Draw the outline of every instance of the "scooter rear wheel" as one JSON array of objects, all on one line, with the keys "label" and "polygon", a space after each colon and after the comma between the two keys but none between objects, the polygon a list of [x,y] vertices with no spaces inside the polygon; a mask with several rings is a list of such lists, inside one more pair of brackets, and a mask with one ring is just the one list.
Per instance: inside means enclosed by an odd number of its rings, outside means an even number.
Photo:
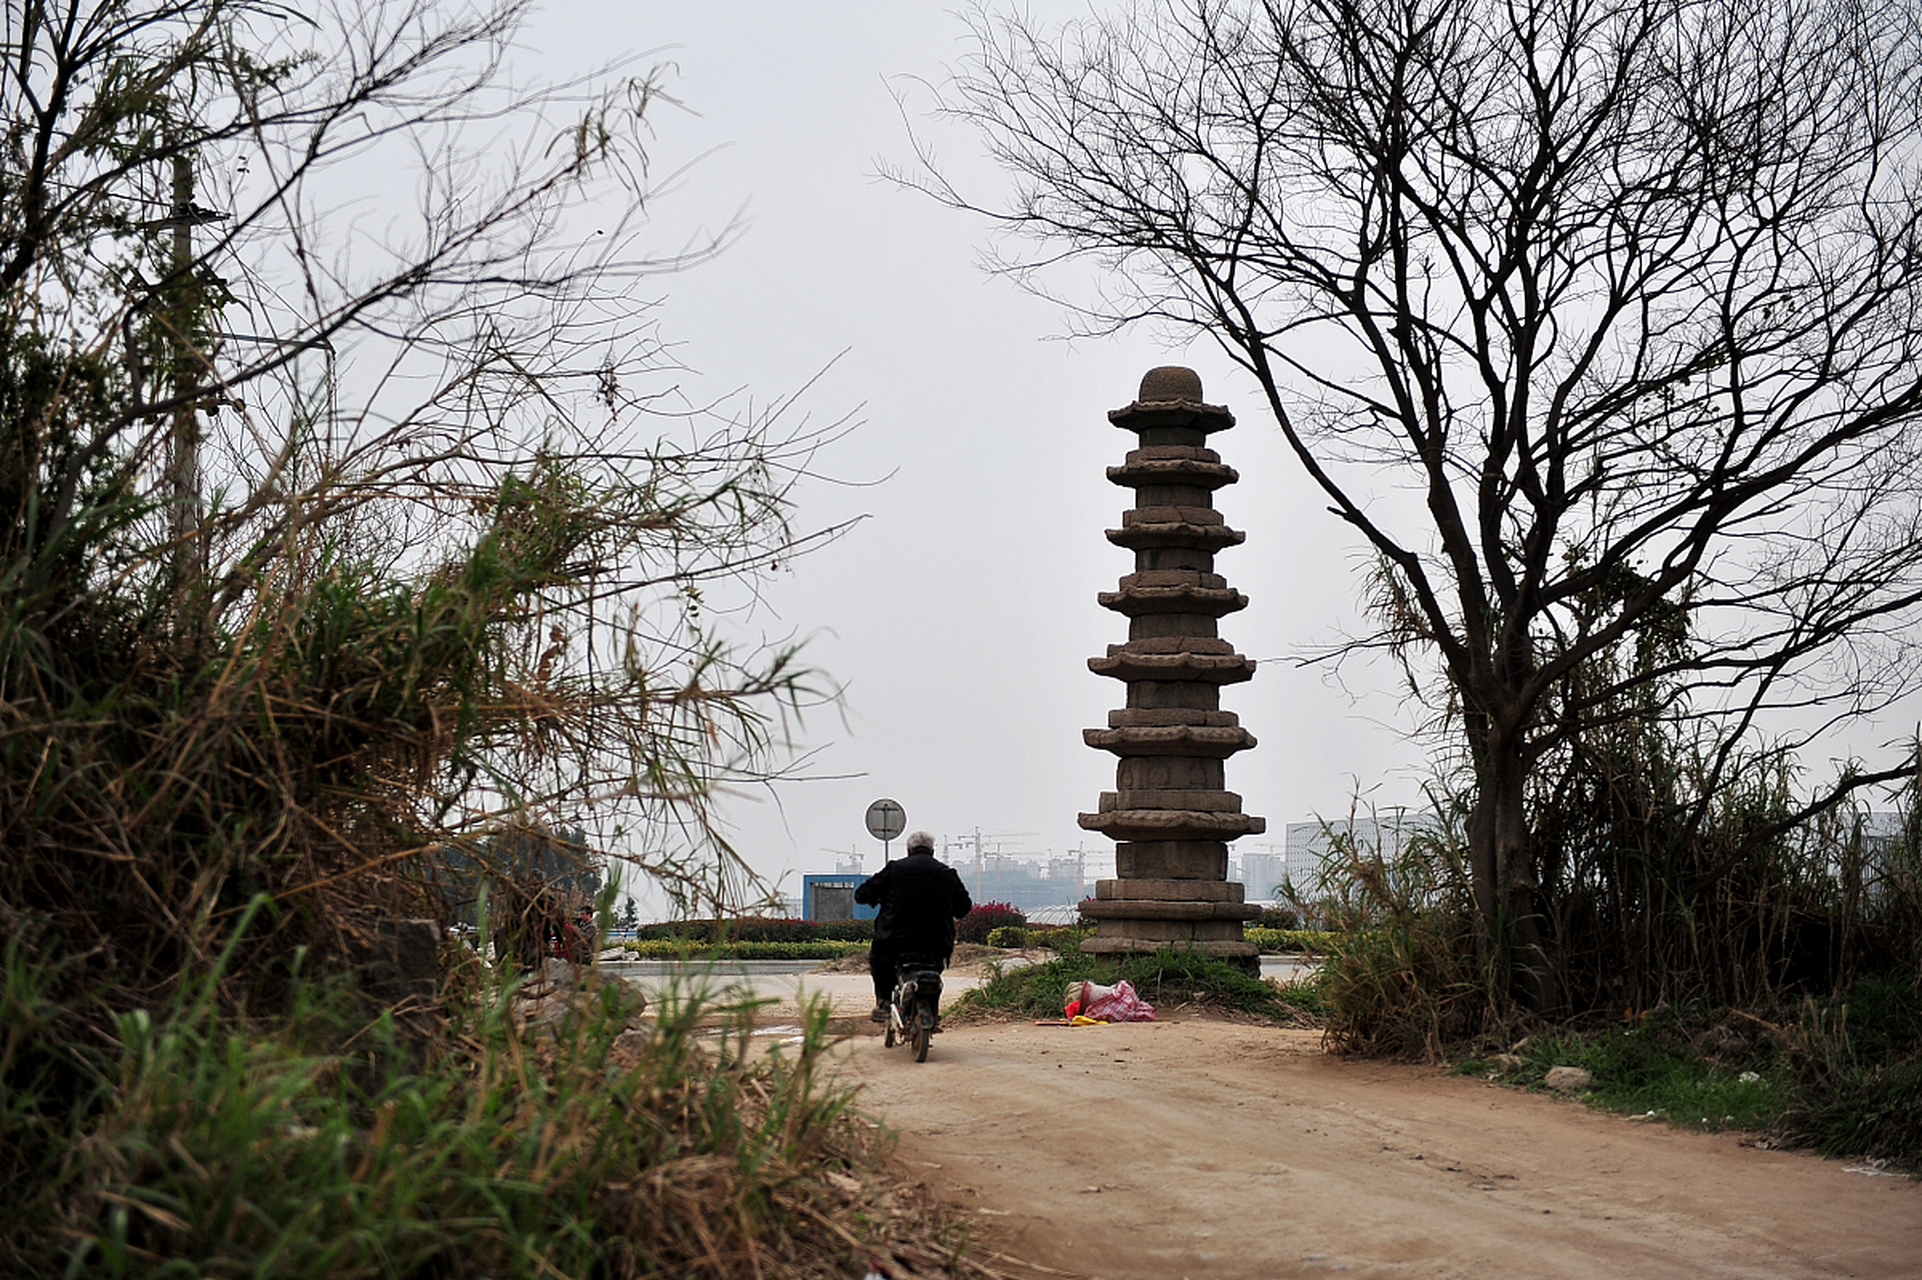
[{"label": "scooter rear wheel", "polygon": [[929,1050],[935,1019],[933,1011],[924,1007],[916,1011],[915,1020],[912,1030],[912,1042],[915,1062],[925,1062]]}]

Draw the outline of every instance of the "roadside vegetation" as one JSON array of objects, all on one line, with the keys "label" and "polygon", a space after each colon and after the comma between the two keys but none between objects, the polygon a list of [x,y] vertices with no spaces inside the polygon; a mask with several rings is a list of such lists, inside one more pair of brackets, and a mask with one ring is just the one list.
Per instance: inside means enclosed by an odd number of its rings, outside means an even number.
[{"label": "roadside vegetation", "polygon": [[872,920],[820,921],[745,915],[735,918],[682,920],[640,926],[635,937],[615,944],[619,949],[638,959],[836,960],[866,952],[873,935]]},{"label": "roadside vegetation", "polygon": [[[1312,891],[1300,894],[1333,926],[1323,937],[1316,976],[1330,1047],[1342,1052],[1454,1063],[1458,1070],[1537,1089],[1553,1067],[1581,1067],[1593,1077],[1581,1095],[1604,1108],[1689,1127],[1755,1130],[1771,1142],[1922,1172],[1922,961],[1916,930],[1922,887],[1913,816],[1898,831],[1871,845],[1857,822],[1822,844],[1832,826],[1800,830],[1750,862],[1745,902],[1716,901],[1642,925],[1644,936],[1614,952],[1579,916],[1552,933],[1612,958],[1617,971],[1590,970],[1587,1001],[1551,1015],[1524,1009],[1508,999],[1501,978],[1477,961],[1471,938],[1476,923],[1459,847],[1444,825],[1389,851],[1334,834],[1335,855]],[[1768,821],[1767,810],[1737,812],[1730,821]],[[1568,814],[1543,810],[1542,822],[1571,826]],[[1731,839],[1711,828],[1707,840]]]},{"label": "roadside vegetation", "polygon": [[1325,951],[1334,936],[1326,930],[1266,928],[1252,925],[1243,930],[1245,940],[1255,944],[1263,954],[1316,954]]},{"label": "roadside vegetation", "polygon": [[1068,984],[1089,980],[1107,983],[1124,978],[1163,1018],[1181,1010],[1228,1012],[1279,1022],[1307,1023],[1313,1018],[1316,996],[1312,986],[1283,988],[1226,963],[1198,954],[1164,951],[1108,961],[1078,952],[1078,936],[1053,959],[1032,966],[994,966],[987,980],[961,995],[951,1008],[953,1018],[1061,1018]]},{"label": "roadside vegetation", "polygon": [[1922,1007],[1912,986],[1871,977],[1828,999],[1782,1008],[1778,1023],[1738,1009],[1659,1009],[1609,1025],[1572,1023],[1545,1029],[1516,1043],[1509,1053],[1457,1059],[1456,1070],[1523,1087],[1543,1087],[1548,1071],[1566,1065],[1589,1071],[1595,1083],[1582,1094],[1591,1105],[1690,1128],[1752,1130],[1778,1143],[1838,1157],[1867,1157],[1922,1174]]},{"label": "roadside vegetation", "polygon": [[[891,1255],[916,1268],[947,1271],[963,1237],[890,1184],[887,1137],[850,1113],[851,1094],[821,1078],[828,1041],[825,1007],[808,1012],[797,1043],[769,1048],[753,1039],[753,1006],[670,993],[637,1030],[631,995],[609,983],[547,1030],[527,1029],[516,1016],[515,982],[480,972],[476,963],[430,1039],[412,1037],[389,1016],[369,1020],[356,994],[320,979],[298,979],[270,1017],[234,1018],[213,999],[218,969],[161,1008],[121,1015],[114,1073],[77,1101],[60,1096],[71,1077],[46,1068],[9,1091],[5,1121],[11,1156],[8,1218],[0,1233],[10,1275],[365,1277],[749,1275],[843,1277]],[[13,969],[8,1004],[16,1015],[58,1016],[31,974]]]},{"label": "roadside vegetation", "polygon": [[[0,84],[6,157],[0,171],[0,1095],[0,1274],[42,1277],[846,1277],[880,1261],[896,1274],[967,1274],[960,1234],[892,1184],[885,1140],[819,1072],[827,1015],[812,1011],[796,1044],[751,1043],[751,1010],[673,994],[643,1013],[619,985],[582,981],[546,948],[592,899],[524,851],[610,857],[718,916],[757,896],[708,812],[717,786],[779,775],[793,717],[830,695],[790,650],[730,646],[709,611],[815,540],[791,527],[791,484],[833,432],[679,401],[641,282],[714,249],[656,258],[638,240],[655,78],[631,68],[541,91],[509,73],[524,4],[283,6],[263,0],[7,2]],[[400,205],[368,205],[370,173]]]}]

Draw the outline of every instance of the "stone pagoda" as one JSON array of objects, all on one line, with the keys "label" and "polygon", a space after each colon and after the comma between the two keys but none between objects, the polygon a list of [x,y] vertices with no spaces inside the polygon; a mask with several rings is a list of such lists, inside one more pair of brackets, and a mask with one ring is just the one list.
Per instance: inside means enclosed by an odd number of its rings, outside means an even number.
[{"label": "stone pagoda", "polygon": [[1184,367],[1149,370],[1132,405],[1108,413],[1110,421],[1140,438],[1122,466],[1107,469],[1109,481],[1135,490],[1135,502],[1107,539],[1135,553],[1135,570],[1097,600],[1130,620],[1128,641],[1089,661],[1090,670],[1126,683],[1126,707],[1109,713],[1108,728],[1084,730],[1086,744],[1117,755],[1116,790],[1100,796],[1099,812],[1079,815],[1080,826],[1116,840],[1116,879],[1097,881],[1095,899],[1082,903],[1082,913],[1098,922],[1096,934],[1082,943],[1083,951],[1110,955],[1170,948],[1199,951],[1255,970],[1258,949],[1243,938],[1243,922],[1259,912],[1244,902],[1244,886],[1226,880],[1228,841],[1265,831],[1265,819],[1242,813],[1240,796],[1225,789],[1225,761],[1257,741],[1220,702],[1220,686],[1251,679],[1256,664],[1218,637],[1218,619],[1245,607],[1248,600],[1214,572],[1214,552],[1245,540],[1213,509],[1212,492],[1239,479],[1206,444],[1208,435],[1234,425],[1228,409],[1204,404],[1199,376]]}]

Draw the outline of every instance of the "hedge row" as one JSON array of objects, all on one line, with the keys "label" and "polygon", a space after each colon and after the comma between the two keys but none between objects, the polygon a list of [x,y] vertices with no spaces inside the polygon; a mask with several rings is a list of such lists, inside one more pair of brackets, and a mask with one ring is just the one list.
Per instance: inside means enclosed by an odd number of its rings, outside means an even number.
[{"label": "hedge row", "polygon": [[655,938],[620,943],[620,947],[637,958],[648,959],[828,960],[865,951],[869,945],[865,942],[825,940],[805,941],[746,941],[722,945],[706,944],[671,938]]},{"label": "hedge row", "polygon": [[827,941],[869,943],[873,937],[872,919],[819,922],[788,918],[745,917],[717,922],[713,920],[694,920],[644,925],[637,930],[639,941],[667,941],[709,944],[720,942],[724,935],[727,943],[807,943]]},{"label": "hedge row", "polygon": [[[820,922],[778,919],[751,918],[724,922],[727,943],[718,944],[719,930],[713,921],[688,921],[642,926],[638,940],[619,944],[637,955],[649,958],[723,955],[744,959],[831,959],[864,949],[872,939],[872,920]],[[1087,926],[1026,926],[1003,904],[991,904],[990,919],[1011,912],[1017,919],[982,931],[966,930],[988,946],[1006,949],[1045,947],[1065,954],[1078,951],[1080,941],[1093,931]],[[1324,951],[1331,936],[1325,931],[1269,928],[1251,924],[1243,935],[1266,953]]]},{"label": "hedge row", "polygon": [[[986,946],[1004,949],[1024,949],[1045,947],[1063,954],[1078,952],[1080,942],[1094,931],[1088,926],[1055,926],[1025,927],[1005,925],[994,928],[986,936]],[[1271,928],[1252,925],[1244,929],[1244,937],[1265,953],[1323,952],[1332,935],[1325,931]]]},{"label": "hedge row", "polygon": [[[866,950],[867,941],[818,938],[813,940],[767,941],[744,939],[720,945],[698,936],[648,936],[644,930],[641,940],[621,942],[619,947],[641,958],[832,959]],[[1047,948],[1063,954],[1078,952],[1080,942],[1093,931],[1085,927],[1026,928],[1018,926],[998,926],[987,934],[986,945],[1004,949]],[[1332,935],[1322,930],[1282,930],[1252,926],[1245,929],[1244,937],[1265,953],[1323,952]],[[850,924],[844,920],[820,927],[831,928]]]},{"label": "hedge row", "polygon": [[1071,926],[1050,925],[1030,926],[1003,926],[995,928],[988,935],[986,945],[1003,949],[1022,949],[1045,948],[1063,954],[1078,952],[1081,941],[1093,933],[1093,926],[1084,924]]}]

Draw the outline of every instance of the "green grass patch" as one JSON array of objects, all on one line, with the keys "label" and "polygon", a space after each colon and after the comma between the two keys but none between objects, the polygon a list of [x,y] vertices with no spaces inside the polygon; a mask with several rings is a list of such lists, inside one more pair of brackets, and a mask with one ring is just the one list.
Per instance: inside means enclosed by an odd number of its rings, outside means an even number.
[{"label": "green grass patch", "polygon": [[987,980],[961,996],[952,1007],[957,1016],[1061,1017],[1067,984],[1088,980],[1111,983],[1120,977],[1129,981],[1141,997],[1159,1009],[1180,1004],[1201,1004],[1285,1021],[1301,1011],[1274,985],[1223,962],[1198,954],[1167,950],[1129,957],[1113,962],[1074,951],[1042,964],[1017,967],[995,966]]},{"label": "green grass patch", "polygon": [[1837,1157],[1880,1158],[1912,1173],[1922,1173],[1922,990],[1912,983],[1880,976],[1859,981],[1838,997],[1760,1013],[1659,1009],[1636,1021],[1555,1030],[1529,1037],[1509,1060],[1484,1055],[1459,1060],[1456,1070],[1537,1089],[1554,1066],[1584,1067],[1596,1080],[1585,1100],[1606,1109],[1702,1130],[1742,1129],[1767,1132],[1785,1143]]},{"label": "green grass patch", "polygon": [[1515,1055],[1521,1066],[1476,1057],[1459,1062],[1456,1069],[1468,1074],[1492,1075],[1508,1084],[1545,1089],[1544,1076],[1557,1065],[1586,1069],[1596,1084],[1584,1094],[1589,1104],[1627,1115],[1648,1116],[1679,1126],[1710,1131],[1770,1128],[1780,1116],[1791,1087],[1785,1070],[1767,1046],[1722,1022],[1706,1025],[1659,1012],[1638,1023],[1583,1030],[1562,1029],[1530,1036]]}]

